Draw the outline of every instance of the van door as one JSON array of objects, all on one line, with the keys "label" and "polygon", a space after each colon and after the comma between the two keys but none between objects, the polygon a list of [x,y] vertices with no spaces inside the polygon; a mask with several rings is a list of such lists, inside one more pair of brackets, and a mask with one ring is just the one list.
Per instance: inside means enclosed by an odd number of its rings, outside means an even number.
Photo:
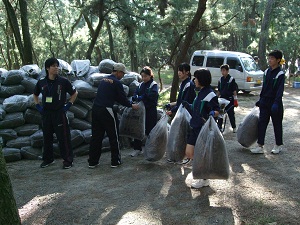
[{"label": "van door", "polygon": [[244,73],[243,68],[239,59],[240,58],[234,57],[227,57],[227,62],[225,62],[229,65],[230,69],[229,73],[235,80],[238,86],[238,90],[239,88],[240,90],[245,88],[245,78],[246,80]]},{"label": "van door", "polygon": [[213,87],[217,87],[218,83],[219,80],[222,75],[221,74],[220,68],[224,63],[224,57],[218,56],[207,56],[206,65],[206,66],[209,70],[211,72],[212,78],[211,86]]}]

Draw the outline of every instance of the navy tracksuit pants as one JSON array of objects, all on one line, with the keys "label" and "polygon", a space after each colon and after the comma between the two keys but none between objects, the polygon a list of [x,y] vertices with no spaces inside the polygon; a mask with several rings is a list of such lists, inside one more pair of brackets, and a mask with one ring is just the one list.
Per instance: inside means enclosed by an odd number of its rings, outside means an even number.
[{"label": "navy tracksuit pants", "polygon": [[[157,111],[156,107],[152,107],[150,108],[146,108],[145,128],[145,134],[148,135],[149,135],[150,131],[153,129],[157,122]],[[140,140],[134,139],[133,148],[136,150],[142,150],[142,140]]]},{"label": "navy tracksuit pants", "polygon": [[60,153],[64,161],[72,163],[73,161],[73,151],[71,145],[71,138],[69,124],[68,119],[65,112],[61,109],[62,110],[53,111],[49,110],[45,110],[42,116],[42,124],[44,144],[43,155],[43,161],[50,162],[54,160],[53,151],[53,133],[55,133],[59,143]]},{"label": "navy tracksuit pants", "polygon": [[260,107],[259,105],[260,110],[258,128],[258,139],[257,143],[261,145],[264,145],[266,130],[269,123],[271,117],[273,125],[275,136],[276,145],[282,145],[283,143],[283,130],[282,126],[283,114],[284,111],[282,101],[279,105],[278,111],[275,113],[272,112],[271,109],[274,102],[274,98],[270,98],[262,97],[260,100]]},{"label": "navy tracksuit pants", "polygon": [[94,105],[92,109],[92,136],[90,144],[89,155],[89,163],[94,164],[98,164],[101,155],[102,147],[102,143],[105,133],[106,133],[109,139],[110,146],[111,152],[111,164],[116,164],[121,163],[121,157],[119,139],[119,121],[116,112],[113,112],[112,108],[100,107]]}]

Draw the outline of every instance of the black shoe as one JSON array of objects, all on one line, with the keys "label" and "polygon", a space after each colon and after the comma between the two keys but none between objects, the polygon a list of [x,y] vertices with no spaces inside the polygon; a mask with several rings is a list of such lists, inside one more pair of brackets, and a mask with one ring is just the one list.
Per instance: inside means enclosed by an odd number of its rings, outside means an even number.
[{"label": "black shoe", "polygon": [[55,162],[54,160],[50,161],[43,161],[40,166],[42,168],[46,168],[47,167]]},{"label": "black shoe", "polygon": [[90,161],[88,167],[92,169],[96,168],[99,164],[100,163],[90,163]]},{"label": "black shoe", "polygon": [[68,169],[72,167],[73,166],[73,162],[69,162],[65,161],[63,163],[63,169]]},{"label": "black shoe", "polygon": [[120,164],[121,166],[121,162],[119,161],[115,163],[111,163],[111,168],[115,168],[119,166]]}]

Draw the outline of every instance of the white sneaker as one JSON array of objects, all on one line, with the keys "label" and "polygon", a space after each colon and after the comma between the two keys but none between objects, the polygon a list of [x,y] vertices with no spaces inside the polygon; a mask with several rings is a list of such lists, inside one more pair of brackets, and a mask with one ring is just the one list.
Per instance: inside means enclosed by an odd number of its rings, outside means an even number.
[{"label": "white sneaker", "polygon": [[209,180],[207,179],[193,179],[191,186],[191,188],[198,189],[202,187],[206,187],[209,186]]},{"label": "white sneaker", "polygon": [[264,153],[263,148],[263,146],[258,146],[254,148],[251,148],[250,151],[254,154],[263,154]]},{"label": "white sneaker", "polygon": [[135,157],[143,153],[142,152],[141,150],[133,150],[133,151],[130,155],[132,156],[130,157]]},{"label": "white sneaker", "polygon": [[236,133],[237,131],[237,129],[235,128],[233,128],[233,133]]},{"label": "white sneaker", "polygon": [[186,158],[181,161],[177,162],[177,164],[182,165],[188,164],[191,160],[190,158]]},{"label": "white sneaker", "polygon": [[282,145],[274,145],[273,150],[272,148],[271,153],[275,154],[279,154],[282,150]]}]

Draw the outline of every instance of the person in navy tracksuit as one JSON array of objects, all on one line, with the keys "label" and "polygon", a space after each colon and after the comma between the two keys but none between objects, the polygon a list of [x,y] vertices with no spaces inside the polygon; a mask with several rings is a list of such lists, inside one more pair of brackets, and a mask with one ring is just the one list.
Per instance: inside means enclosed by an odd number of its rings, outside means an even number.
[{"label": "person in navy tracksuit", "polygon": [[99,165],[99,160],[101,155],[102,147],[102,143],[105,132],[109,139],[110,146],[111,152],[111,167],[113,168],[118,167],[121,163],[121,158],[119,142],[119,132],[118,128],[119,124],[117,113],[113,110],[113,106],[116,101],[123,105],[127,107],[131,107],[134,109],[138,109],[138,104],[133,104],[127,99],[122,85],[119,80],[123,77],[125,73],[128,73],[125,68],[124,64],[120,63],[115,63],[113,67],[113,71],[111,75],[105,78],[99,83],[96,97],[93,104],[92,111],[92,135],[90,144],[89,155],[88,164],[89,162],[89,168],[94,168]]},{"label": "person in navy tracksuit", "polygon": [[[53,133],[56,134],[59,144],[61,156],[63,159],[63,168],[66,169],[71,168],[73,163],[73,151],[71,145],[71,138],[69,124],[66,113],[74,102],[78,94],[74,86],[66,78],[59,76],[59,61],[55,58],[48,58],[45,62],[46,77],[39,79],[34,90],[33,95],[36,107],[42,115],[42,126],[44,143],[43,156],[43,161],[40,167],[45,168],[54,162],[53,149]],[[42,105],[40,105],[38,97],[41,92],[42,96]],[[71,96],[68,103],[66,95],[68,92]]]},{"label": "person in navy tracksuit", "polygon": [[[202,127],[211,114],[214,118],[218,117],[220,109],[218,101],[218,98],[215,93],[211,88],[210,83],[211,85],[211,74],[209,70],[205,69],[197,69],[194,74],[195,79],[194,81],[197,89],[201,89],[200,90],[197,95],[192,104],[192,105],[185,101],[181,104],[189,111],[192,117],[190,121],[190,125],[192,129],[190,131],[188,135],[187,144],[185,152],[188,158],[193,159],[194,153],[194,149],[196,142],[198,136]],[[192,184],[191,188],[199,188],[204,186],[208,186],[209,184],[208,180],[201,180],[195,179]]]},{"label": "person in navy tracksuit", "polygon": [[[156,124],[157,120],[157,113],[158,91],[158,87],[157,83],[153,80],[154,76],[154,75],[151,68],[147,66],[142,69],[140,73],[143,81],[136,90],[132,98],[132,101],[143,101],[143,102],[145,106],[146,113],[145,120],[145,133],[147,136]],[[142,140],[140,140],[134,139],[134,143],[133,144],[134,150],[131,154],[132,158],[133,157],[137,156],[142,153]]]},{"label": "person in navy tracksuit", "polygon": [[269,123],[271,117],[273,125],[275,136],[275,144],[270,153],[277,154],[282,151],[283,139],[282,130],[283,111],[284,113],[282,98],[284,89],[285,75],[281,68],[280,64],[283,54],[280,50],[275,50],[269,53],[268,58],[269,68],[264,72],[263,86],[260,95],[260,99],[256,103],[260,110],[258,126],[258,146],[249,150],[256,154],[264,153],[263,148],[265,140],[266,130]]},{"label": "person in navy tracksuit", "polygon": [[187,63],[183,63],[179,65],[178,69],[178,73],[179,79],[183,82],[181,82],[178,96],[176,102],[168,103],[165,107],[168,111],[167,110],[167,115],[175,115],[182,101],[186,101],[191,104],[195,98],[196,94],[194,90],[195,89],[195,85],[191,79],[190,69],[190,65]]},{"label": "person in navy tracksuit", "polygon": [[[237,85],[234,78],[229,75],[229,64],[225,64],[220,67],[222,75],[218,83],[218,97],[220,97],[230,101],[230,102],[225,108],[225,109],[227,113],[233,130],[233,133],[236,133],[236,125],[234,107],[238,107],[237,92]],[[219,118],[218,121],[218,125],[220,129],[221,130],[222,130],[223,118]]]}]

